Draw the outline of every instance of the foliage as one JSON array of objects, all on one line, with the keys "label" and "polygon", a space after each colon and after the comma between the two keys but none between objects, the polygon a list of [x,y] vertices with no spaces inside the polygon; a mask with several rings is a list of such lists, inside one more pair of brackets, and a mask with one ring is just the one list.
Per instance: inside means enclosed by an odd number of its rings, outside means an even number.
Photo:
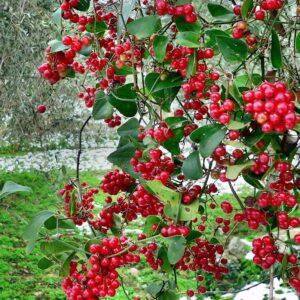
[{"label": "foliage", "polygon": [[[225,293],[216,287],[232,275],[231,261],[226,254],[229,239],[241,226],[264,234],[252,240],[253,262],[264,270],[269,270],[271,285],[275,277],[280,277],[300,293],[299,265],[296,248],[300,241],[300,234],[290,237],[290,229],[299,228],[298,206],[300,182],[299,173],[299,89],[296,23],[289,24],[300,13],[293,1],[267,0],[260,2],[246,1],[234,7],[229,3],[210,3],[198,12],[190,1],[153,0],[140,3],[133,0],[126,4],[122,1],[101,2],[91,5],[89,0],[63,1],[60,7],[64,23],[71,22],[70,34],[50,41],[45,63],[38,67],[39,73],[52,85],[60,85],[76,77],[80,91],[79,97],[92,112],[81,128],[80,137],[91,117],[105,122],[109,128],[117,127],[124,123],[117,131],[120,137],[118,147],[106,159],[116,166],[105,175],[99,186],[100,190],[110,195],[105,197],[105,206],[96,206],[99,188],[80,179],[80,150],[78,155],[76,178],[71,178],[58,193],[64,198],[64,209],[41,212],[32,220],[24,234],[28,250],[33,250],[39,240],[43,256],[40,266],[44,269],[58,263],[64,276],[62,287],[68,299],[96,299],[115,296],[120,286],[128,300],[122,271],[146,259],[147,267],[156,272],[157,280],[147,286],[146,291],[155,299],[178,299],[181,292],[178,286],[178,277],[193,273],[197,286],[186,291],[187,295]],[[235,189],[235,179],[243,178],[252,189],[254,194],[241,200]],[[219,192],[217,181],[227,185],[235,198],[217,203],[214,195]],[[134,237],[126,236],[126,230],[135,219],[145,223],[146,232]],[[77,227],[85,224],[90,230],[84,235],[78,234]],[[218,204],[222,210],[217,217],[213,212]],[[287,42],[293,42],[295,47],[287,47]],[[282,251],[281,243],[285,244],[287,251]],[[279,231],[286,231],[286,236],[282,237]],[[210,284],[213,277],[216,285]]]}]

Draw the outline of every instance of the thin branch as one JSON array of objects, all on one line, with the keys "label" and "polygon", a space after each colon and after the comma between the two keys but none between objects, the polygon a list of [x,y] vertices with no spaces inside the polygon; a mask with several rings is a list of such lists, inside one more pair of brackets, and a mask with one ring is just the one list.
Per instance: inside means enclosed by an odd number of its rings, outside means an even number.
[{"label": "thin branch", "polygon": [[238,202],[243,211],[245,210],[245,207],[242,202],[235,190],[230,180],[229,179],[228,183],[231,190],[234,196]]}]

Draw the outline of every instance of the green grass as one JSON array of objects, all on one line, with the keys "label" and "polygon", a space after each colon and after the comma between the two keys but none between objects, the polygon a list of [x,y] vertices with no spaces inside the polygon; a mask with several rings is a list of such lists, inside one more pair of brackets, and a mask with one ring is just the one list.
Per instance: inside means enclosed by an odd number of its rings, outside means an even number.
[{"label": "green grass", "polygon": [[[18,194],[10,196],[2,200],[0,204],[0,241],[1,245],[0,252],[0,268],[2,275],[0,278],[0,299],[22,299],[26,300],[37,299],[46,299],[55,300],[66,299],[60,287],[61,279],[58,275],[59,271],[59,267],[53,267],[47,270],[40,270],[37,266],[38,261],[43,256],[38,246],[31,255],[25,254],[25,244],[21,237],[25,227],[31,218],[38,212],[42,210],[50,210],[57,207],[62,204],[61,199],[57,196],[57,192],[67,180],[67,176],[57,172],[44,173],[31,171],[33,172],[16,173],[12,174],[0,174],[0,187],[6,181],[11,180],[19,184],[29,186],[35,191],[31,194]],[[148,267],[144,259],[138,266],[133,266],[134,269],[121,269],[120,272],[123,276],[125,285],[131,300],[135,296],[139,295],[146,300],[144,288],[150,283],[161,280],[161,276],[165,277],[168,275],[159,275]],[[240,286],[248,279],[247,274],[259,274],[256,267],[251,265],[250,262],[245,262],[247,273],[239,282],[235,282],[236,275],[232,275],[225,281],[225,285],[219,285],[220,289],[228,288],[232,286],[234,281],[236,286]],[[186,273],[181,273],[178,277],[178,284],[181,290],[184,291],[189,288],[195,288],[196,284],[192,276],[195,274],[186,275]],[[104,172],[83,172],[81,179],[87,181],[90,185],[98,186]],[[218,204],[224,200],[234,201],[231,194],[226,194],[215,198]],[[208,275],[206,284],[213,290],[215,288],[213,278]],[[223,215],[221,210],[218,206],[211,217],[211,222],[218,215]],[[126,299],[120,287],[115,299],[120,300]],[[97,202],[103,202],[104,195],[100,193],[97,197]],[[249,195],[249,191],[243,190],[240,194],[241,198]],[[135,222],[129,227],[134,228],[140,227],[139,222]],[[169,274],[169,279],[174,279],[173,274]],[[240,270],[231,273],[239,275]],[[223,240],[222,235],[218,239]],[[233,266],[233,270],[236,270],[236,266]],[[216,295],[215,299],[219,299]]]}]

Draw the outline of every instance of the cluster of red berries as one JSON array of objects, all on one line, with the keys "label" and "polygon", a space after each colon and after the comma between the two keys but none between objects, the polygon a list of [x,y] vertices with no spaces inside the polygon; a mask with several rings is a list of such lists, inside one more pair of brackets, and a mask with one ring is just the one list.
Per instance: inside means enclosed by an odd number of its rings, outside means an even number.
[{"label": "cluster of red berries", "polygon": [[116,292],[120,285],[118,279],[119,275],[117,269],[125,265],[132,263],[139,263],[140,257],[131,253],[137,250],[137,245],[133,245],[128,251],[117,254],[124,250],[128,245],[127,237],[122,237],[119,239],[115,237],[103,239],[101,244],[92,244],[89,249],[92,254],[89,259],[90,268],[87,263],[86,263],[81,266],[81,270],[79,270],[79,264],[75,261],[71,262],[70,272],[68,277],[64,278],[62,285],[64,291],[68,298],[72,300],[85,299],[98,299],[98,297],[103,298],[107,296],[111,297],[115,296]]},{"label": "cluster of red berries", "polygon": [[97,90],[96,88],[91,87],[87,87],[85,90],[86,93],[79,93],[78,95],[79,99],[83,99],[85,103],[85,106],[89,108],[93,107],[96,94]]},{"label": "cluster of red berries", "polygon": [[119,171],[121,170],[116,169],[105,174],[104,178],[101,183],[100,187],[104,193],[107,193],[111,195],[117,195],[120,191],[125,192],[126,192],[131,185],[135,182],[135,179],[131,176],[125,172]]},{"label": "cluster of red berries", "polygon": [[81,189],[84,189],[80,200],[79,198],[81,193],[77,192],[72,184],[66,184],[63,190],[59,190],[59,194],[64,197],[65,204],[64,208],[66,215],[72,219],[76,225],[81,225],[89,219],[93,219],[94,216],[91,212],[94,207],[94,195],[100,191],[96,188],[88,188],[85,182],[81,182]]},{"label": "cluster of red berries", "polygon": [[158,148],[150,150],[149,155],[150,160],[144,160],[143,155],[143,150],[139,149],[135,151],[135,156],[129,161],[133,167],[135,172],[140,172],[142,176],[145,180],[155,180],[153,179],[159,180],[164,183],[166,183],[175,169],[175,165],[171,158],[167,156],[163,156],[162,151]]},{"label": "cluster of red berries", "polygon": [[158,248],[156,243],[149,243],[146,248],[146,246],[141,247],[139,251],[140,251],[141,255],[142,253],[145,257],[147,262],[153,270],[156,270],[163,265],[163,259],[158,257],[156,257]]},{"label": "cluster of red berries", "polygon": [[99,214],[99,218],[95,220],[91,219],[90,222],[91,226],[93,226],[93,228],[103,233],[104,234],[106,234],[108,230],[113,228],[114,222],[114,217],[115,209],[114,207],[110,207],[108,208],[104,208]]},{"label": "cluster of red berries", "polygon": [[136,213],[141,215],[144,219],[150,215],[161,215],[163,212],[164,205],[161,203],[157,197],[153,195],[146,191],[144,187],[142,185],[138,184],[135,191],[131,194],[130,199],[130,203],[134,204],[136,208],[135,209]]},{"label": "cluster of red berries", "polygon": [[268,153],[267,152],[263,152],[258,155],[257,160],[255,160],[253,165],[252,165],[250,169],[254,174],[259,175],[263,174],[267,171],[269,167],[270,157]]},{"label": "cluster of red berries", "polygon": [[[293,277],[289,279],[289,284],[296,290],[299,295],[300,293],[300,279],[297,277]],[[297,274],[298,276],[299,271]]]},{"label": "cluster of red berries", "polygon": [[278,207],[282,205],[283,203],[288,207],[294,207],[297,203],[297,198],[296,196],[289,193],[287,192],[281,191],[275,194],[268,192],[264,192],[259,196],[258,201],[259,207],[260,205],[263,209],[269,206]]},{"label": "cluster of red berries", "polygon": [[73,62],[76,55],[76,53],[71,49],[67,50],[66,52],[60,51],[56,53],[51,53],[51,47],[48,47],[46,52],[47,54],[47,62],[38,67],[38,71],[43,75],[44,79],[48,81],[51,85],[56,83],[67,76],[68,68]]},{"label": "cluster of red berries", "polygon": [[251,113],[258,124],[260,124],[263,132],[268,133],[274,130],[279,133],[282,133],[287,130],[294,128],[299,121],[299,116],[297,116],[295,112],[294,95],[292,92],[288,91],[285,83],[280,81],[274,84],[267,82],[262,83],[255,91],[250,90],[243,93],[243,98],[246,102],[245,107],[245,111]]},{"label": "cluster of red berries", "polygon": [[300,226],[300,219],[296,217],[289,217],[288,213],[282,211],[277,214],[276,219],[277,219],[279,228],[286,230],[287,229],[290,227],[296,228]]},{"label": "cluster of red berries", "polygon": [[239,21],[235,26],[232,31],[232,37],[236,39],[240,39],[245,38],[245,40],[250,49],[252,49],[255,45],[257,42],[257,38],[254,34],[249,31],[249,27],[246,21]]},{"label": "cluster of red berries", "polygon": [[114,115],[109,118],[104,119],[104,121],[107,125],[109,128],[113,128],[121,125],[121,117],[118,115]]},{"label": "cluster of red berries", "polygon": [[[195,241],[195,245],[191,247],[191,249],[186,248],[186,250],[183,256],[180,261],[176,265],[177,269],[196,271],[200,271],[214,274],[215,278],[217,281],[221,280],[222,274],[228,273],[228,269],[225,265],[229,262],[224,258],[219,258],[224,252],[224,247],[220,244],[213,245],[207,240],[202,240],[198,238]],[[199,292],[204,294],[206,291],[204,285]],[[201,276],[198,281],[202,281],[204,276]]]},{"label": "cluster of red berries", "polygon": [[198,196],[201,192],[202,189],[201,186],[197,185],[193,185],[192,187],[182,193],[182,198],[181,202],[185,204],[190,204],[195,201]]},{"label": "cluster of red berries", "polygon": [[276,260],[281,261],[283,257],[283,255],[277,251],[279,250],[275,244],[275,243],[274,239],[269,236],[265,236],[262,238],[257,238],[252,241],[252,245],[253,247],[252,252],[254,253],[253,262],[259,265],[264,269],[267,269],[271,267],[276,261]]},{"label": "cluster of red berries", "polygon": [[268,217],[267,214],[260,210],[255,208],[249,207],[251,208],[246,208],[244,212],[242,213],[238,213],[234,215],[234,220],[237,222],[243,222],[243,221],[247,222],[248,227],[252,230],[254,230],[258,229],[259,225],[261,225],[266,226]]},{"label": "cluster of red berries", "polygon": [[194,8],[192,4],[187,4],[175,6],[170,5],[167,0],[156,0],[156,6],[158,15],[166,15],[166,14],[174,16],[184,16],[187,23],[193,23],[197,21],[197,17],[194,11]]},{"label": "cluster of red berries", "polygon": [[161,232],[160,232],[163,237],[169,237],[178,235],[187,236],[190,232],[190,228],[185,226],[177,226],[173,224],[166,226],[161,229]]},{"label": "cluster of red berries", "polygon": [[230,112],[234,110],[235,106],[234,102],[230,99],[226,99],[222,104],[219,103],[221,99],[221,94],[218,92],[215,92],[211,93],[210,98],[212,102],[210,105],[210,113],[211,117],[217,120],[222,124],[227,124],[229,123],[231,119]]}]

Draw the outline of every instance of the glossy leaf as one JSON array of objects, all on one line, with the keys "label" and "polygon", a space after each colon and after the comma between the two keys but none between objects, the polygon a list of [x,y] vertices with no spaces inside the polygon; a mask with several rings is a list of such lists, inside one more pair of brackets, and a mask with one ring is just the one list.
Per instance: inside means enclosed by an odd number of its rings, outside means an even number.
[{"label": "glossy leaf", "polygon": [[164,59],[166,55],[166,50],[168,42],[168,37],[166,36],[157,36],[154,38],[153,45],[154,53],[156,58],[158,62],[163,62]]},{"label": "glossy leaf", "polygon": [[197,55],[194,49],[194,51],[189,57],[188,65],[186,71],[187,69],[187,77],[194,76],[196,72],[197,60]]},{"label": "glossy leaf", "polygon": [[62,41],[55,39],[57,40],[53,40],[48,43],[51,48],[51,53],[54,53],[62,51],[69,49],[69,46],[65,46],[62,42]]},{"label": "glossy leaf", "polygon": [[59,25],[61,24],[62,16],[62,10],[60,6],[52,15],[52,20],[54,24]]},{"label": "glossy leaf", "polygon": [[130,119],[120,127],[119,127],[117,131],[120,136],[138,137],[139,131],[140,125],[137,119],[136,118],[132,118]]},{"label": "glossy leaf", "polygon": [[61,240],[51,240],[49,241],[41,242],[40,247],[42,252],[46,255],[53,255],[65,252],[72,250],[77,250],[77,247],[74,245],[69,244]]},{"label": "glossy leaf", "polygon": [[200,34],[194,32],[188,31],[184,31],[186,32],[180,32],[177,34],[177,38],[176,40],[179,45],[190,48],[196,48],[200,47]]},{"label": "glossy leaf", "polygon": [[133,117],[137,112],[137,103],[136,105],[137,96],[136,92],[133,89],[133,83],[123,85],[116,90],[115,91],[111,91],[108,96],[109,100],[109,103],[117,109],[120,113],[126,117]]},{"label": "glossy leaf", "polygon": [[245,174],[243,174],[243,178],[247,183],[256,188],[262,190],[264,189],[264,187],[260,182],[258,179],[251,175],[247,173]]},{"label": "glossy leaf", "polygon": [[177,17],[175,17],[175,23],[178,30],[180,32],[190,31],[194,32],[199,33],[202,27],[199,21],[197,20],[196,22],[192,23],[187,23],[185,19],[185,17],[181,16]]},{"label": "glossy leaf", "polygon": [[210,3],[207,6],[210,13],[215,20],[220,21],[231,21],[237,16],[232,12],[234,11],[230,10],[223,6],[218,4]]},{"label": "glossy leaf", "polygon": [[92,115],[95,120],[98,120],[108,118],[112,116],[113,112],[113,106],[110,104],[108,96],[102,91],[98,91],[95,98],[95,101],[92,112]]},{"label": "glossy leaf", "polygon": [[193,141],[200,144],[200,152],[203,157],[207,157],[211,155],[216,147],[218,146],[225,136],[226,132],[226,128],[223,125],[219,124],[209,124],[211,125],[206,125],[201,127],[197,129],[193,132],[192,133],[190,137],[192,141]]},{"label": "glossy leaf", "polygon": [[283,60],[282,55],[281,46],[278,35],[274,29],[272,32],[272,36],[271,53],[271,62],[273,67],[279,69],[277,68],[281,68],[283,64]]},{"label": "glossy leaf", "polygon": [[193,180],[197,180],[201,178],[203,176],[203,172],[198,151],[193,151],[184,161],[182,167],[183,174],[189,179]]},{"label": "glossy leaf", "polygon": [[233,180],[237,178],[243,170],[247,169],[248,168],[253,165],[253,161],[248,161],[242,164],[235,165],[231,165],[227,167],[226,176],[228,179]]},{"label": "glossy leaf", "polygon": [[130,164],[130,159],[134,157],[134,155],[136,148],[132,143],[126,143],[124,146],[117,148],[117,150],[111,153],[107,158],[108,161],[112,163],[112,164],[121,167],[119,168],[123,168],[128,172],[132,172],[132,168]]},{"label": "glossy leaf", "polygon": [[78,5],[75,7],[73,7],[77,10],[82,11],[87,11],[89,9],[90,5],[90,0],[78,0]]},{"label": "glossy leaf", "polygon": [[241,8],[241,14],[243,18],[247,18],[249,14],[250,14],[252,10],[254,5],[253,0],[245,0],[242,5]]},{"label": "glossy leaf", "polygon": [[238,130],[243,128],[247,126],[248,125],[250,124],[241,122],[233,120],[232,120],[228,123],[230,124],[227,124],[227,128],[230,130]]},{"label": "glossy leaf", "polygon": [[26,228],[25,231],[22,236],[28,243],[27,248],[27,252],[30,253],[33,249],[36,241],[38,237],[38,234],[45,221],[47,220],[54,215],[54,213],[50,211],[41,211],[34,217]]},{"label": "glossy leaf", "polygon": [[121,16],[121,14],[118,16],[117,31],[118,29],[117,34],[118,42],[119,44],[119,40],[124,28],[124,25],[127,23],[128,19],[130,16],[135,5],[137,0],[131,0],[129,1],[123,1],[122,14]]},{"label": "glossy leaf", "polygon": [[38,268],[44,270],[45,270],[49,268],[55,264],[50,260],[44,257],[40,259],[38,263]]},{"label": "glossy leaf", "polygon": [[86,31],[90,32],[91,33],[97,33],[106,32],[104,31],[108,28],[107,27],[104,21],[98,21],[96,22],[92,22],[87,24],[86,27]]},{"label": "glossy leaf", "polygon": [[222,36],[229,37],[229,34],[221,30],[215,29],[208,29],[210,30],[206,30],[205,33],[208,37],[205,42],[205,46],[208,47],[212,48],[216,51],[219,51],[219,47],[217,43],[216,38],[218,36]]},{"label": "glossy leaf", "polygon": [[150,15],[152,16],[148,16],[137,19],[127,24],[127,29],[129,33],[140,38],[145,38],[149,37],[154,33],[161,29],[161,25],[160,16],[156,15]]},{"label": "glossy leaf", "polygon": [[169,244],[168,251],[167,253],[170,264],[175,264],[180,260],[184,253],[186,245],[186,239],[182,236],[175,236],[168,238]]},{"label": "glossy leaf", "polygon": [[[153,235],[154,233],[152,229],[152,227],[153,225],[162,223],[162,221],[160,217],[156,216],[148,216],[145,222],[144,229],[144,233],[146,234]],[[157,232],[156,233],[156,234],[160,232],[159,231]]]},{"label": "glossy leaf", "polygon": [[300,32],[298,32],[296,38],[295,45],[296,43],[296,49],[299,54],[300,52]]},{"label": "glossy leaf", "polygon": [[219,49],[223,56],[226,61],[230,63],[235,63],[243,61],[247,57],[248,49],[247,45],[242,40],[238,40],[230,37],[224,36],[217,36],[216,39]]},{"label": "glossy leaf", "polygon": [[1,199],[10,195],[14,193],[23,192],[32,193],[32,189],[29,187],[20,185],[16,183],[11,181],[7,181],[3,186],[3,187],[0,193],[0,199]]},{"label": "glossy leaf", "polygon": [[256,85],[256,86],[262,83],[262,78],[260,74],[252,73],[254,74],[245,74],[237,76],[234,80],[238,88],[239,87],[251,87],[252,84]]},{"label": "glossy leaf", "polygon": [[180,89],[181,85],[183,81],[181,76],[176,73],[169,73],[166,79],[161,80],[161,75],[158,73],[149,73],[145,79],[145,84],[149,92],[158,104],[162,105],[162,109],[165,111],[170,112],[170,108],[173,101]]}]

